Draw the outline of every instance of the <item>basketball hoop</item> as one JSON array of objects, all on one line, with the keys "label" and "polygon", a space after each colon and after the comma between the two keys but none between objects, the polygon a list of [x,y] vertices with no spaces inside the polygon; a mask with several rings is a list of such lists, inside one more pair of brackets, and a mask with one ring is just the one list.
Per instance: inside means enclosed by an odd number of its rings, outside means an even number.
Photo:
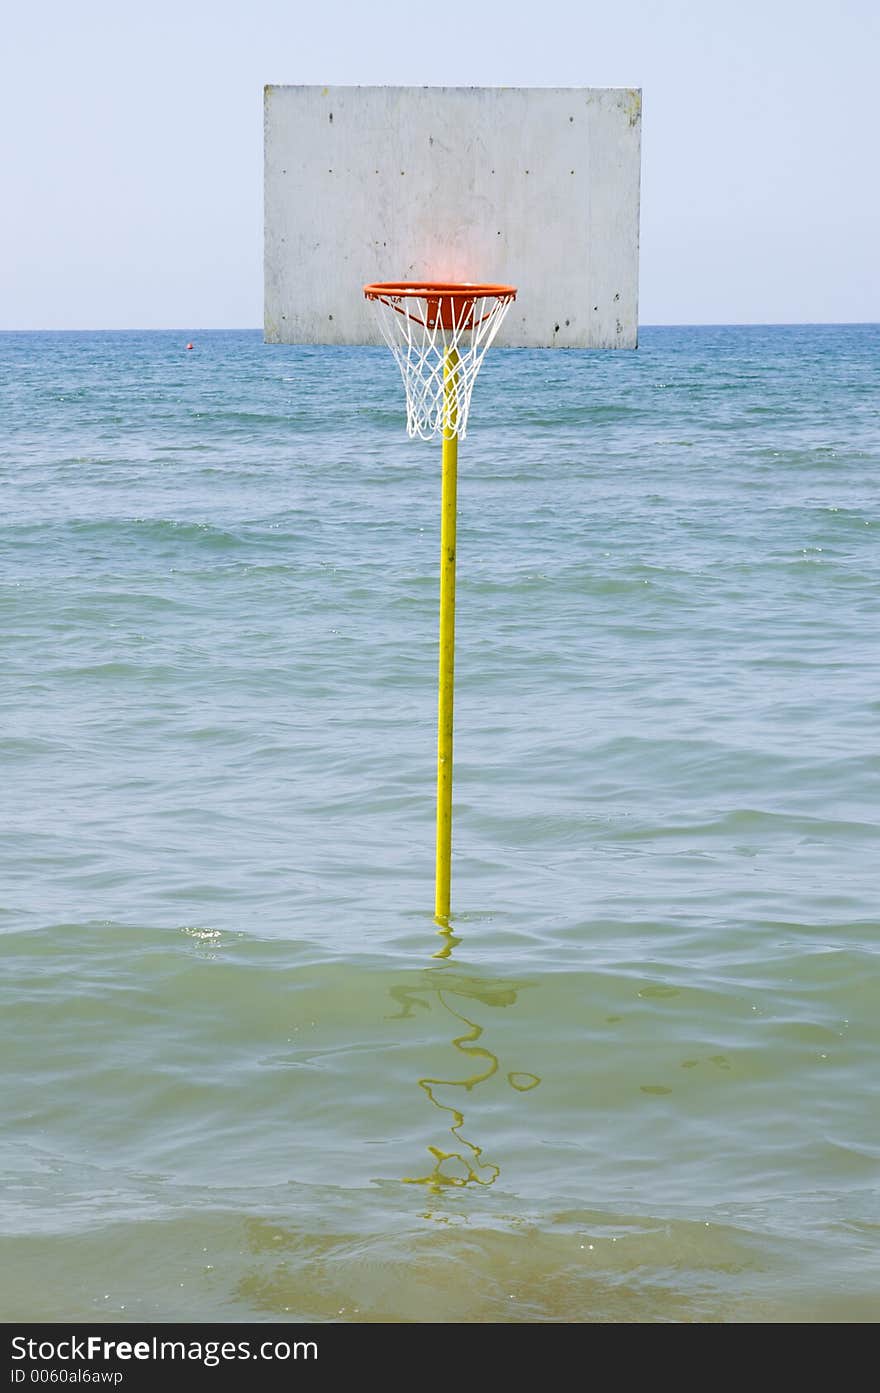
[{"label": "basketball hoop", "polygon": [[[442,435],[440,610],[435,916],[443,934],[450,935],[450,894],[451,872],[456,539],[458,438],[464,438],[473,386],[484,357],[517,293],[513,286],[475,283],[397,282],[365,285],[364,294],[376,309],[380,329],[397,362],[406,388],[408,435],[425,439]],[[438,956],[448,956],[449,944]]]},{"label": "basketball hoop", "polygon": [[404,382],[407,401],[407,428],[409,436],[428,439],[438,434],[465,438],[472,389],[481,363],[517,293],[514,287],[496,284],[395,282],[365,285],[364,294],[376,310],[379,327],[396,360]]}]

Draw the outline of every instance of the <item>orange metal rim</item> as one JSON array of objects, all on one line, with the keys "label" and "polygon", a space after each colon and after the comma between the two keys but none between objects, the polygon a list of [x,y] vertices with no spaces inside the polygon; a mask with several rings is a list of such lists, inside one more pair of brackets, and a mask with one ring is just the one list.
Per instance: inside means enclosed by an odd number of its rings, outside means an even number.
[{"label": "orange metal rim", "polygon": [[469,301],[484,297],[494,297],[508,299],[515,299],[517,292],[516,288],[508,285],[475,283],[414,282],[402,282],[374,283],[363,286],[365,297],[371,299],[386,297],[437,298],[441,296],[452,300]]}]

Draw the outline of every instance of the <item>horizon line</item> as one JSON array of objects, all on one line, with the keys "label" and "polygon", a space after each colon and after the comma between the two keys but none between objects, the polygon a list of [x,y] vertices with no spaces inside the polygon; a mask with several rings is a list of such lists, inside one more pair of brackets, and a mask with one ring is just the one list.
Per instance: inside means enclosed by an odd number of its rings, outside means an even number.
[{"label": "horizon line", "polygon": [[[201,327],[172,325],[159,327],[129,326],[106,327],[90,326],[0,328],[0,335],[22,334],[75,333],[170,333],[193,334],[232,333],[263,333],[263,325]],[[639,322],[638,330],[666,328],[718,328],[879,327],[880,320],[844,320],[696,321]],[[370,345],[330,345],[304,342],[300,343],[276,343],[266,345],[272,347],[346,347]]]}]

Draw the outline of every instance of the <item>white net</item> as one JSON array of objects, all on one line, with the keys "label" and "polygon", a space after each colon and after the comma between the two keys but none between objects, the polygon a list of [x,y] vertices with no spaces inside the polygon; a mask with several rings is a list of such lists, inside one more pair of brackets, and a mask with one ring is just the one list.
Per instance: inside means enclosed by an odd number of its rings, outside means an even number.
[{"label": "white net", "polygon": [[428,439],[445,431],[464,439],[474,383],[484,357],[496,335],[515,294],[514,290],[470,295],[445,293],[440,287],[420,286],[419,293],[378,286],[367,289],[383,335],[395,358],[406,388],[408,436]]}]

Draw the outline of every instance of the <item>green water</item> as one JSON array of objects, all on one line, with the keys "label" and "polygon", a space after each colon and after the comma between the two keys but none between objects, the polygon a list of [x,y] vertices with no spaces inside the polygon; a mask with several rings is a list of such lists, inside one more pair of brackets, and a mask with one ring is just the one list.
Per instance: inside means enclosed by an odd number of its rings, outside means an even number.
[{"label": "green water", "polygon": [[0,1314],[4,1319],[626,1321],[876,1320],[880,1308],[877,1039],[878,843],[878,328],[828,328],[645,330],[638,355],[498,353],[486,363],[461,457],[453,941],[432,924],[438,449],[406,440],[394,367],[383,353],[264,348],[255,334],[181,335],[0,335],[2,707],[4,834],[0,845],[1,1059]]}]

